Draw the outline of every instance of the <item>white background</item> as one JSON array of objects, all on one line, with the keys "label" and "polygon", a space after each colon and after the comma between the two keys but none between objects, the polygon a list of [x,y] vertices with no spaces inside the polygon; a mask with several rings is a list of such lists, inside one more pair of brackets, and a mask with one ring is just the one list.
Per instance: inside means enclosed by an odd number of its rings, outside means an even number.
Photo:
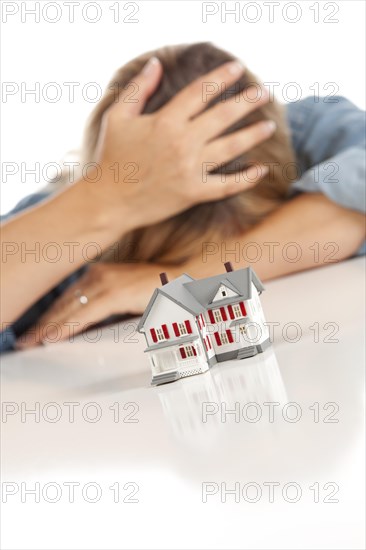
[{"label": "white background", "polygon": [[[92,95],[97,89],[84,87],[95,81],[102,90],[116,69],[131,58],[145,51],[168,44],[210,41],[236,54],[265,82],[278,82],[277,96],[284,101],[294,99],[295,87],[286,88],[287,83],[296,82],[300,86],[302,98],[314,93],[314,84],[322,96],[332,92],[334,82],[338,88],[338,93],[347,97],[361,107],[365,108],[365,84],[364,77],[365,55],[364,33],[365,5],[363,1],[316,2],[303,0],[296,2],[209,2],[209,9],[218,11],[203,22],[204,3],[200,1],[91,2],[80,0],[74,6],[75,22],[69,22],[70,10],[63,1],[55,2],[2,2],[2,51],[1,58],[3,87],[2,102],[2,163],[17,163],[17,174],[5,177],[3,165],[1,213],[6,212],[22,197],[43,186],[42,168],[50,162],[61,162],[65,154],[79,146],[85,121],[94,104]],[[36,88],[37,82],[40,89],[39,100],[29,94],[22,98],[21,90]],[[64,82],[77,82],[74,101],[70,101],[69,89]],[[24,170],[33,168],[38,161],[40,178],[24,174]],[[52,102],[56,88],[46,88],[49,82],[57,83],[61,96],[58,101]],[[19,91],[11,95],[4,94],[4,87],[15,86]],[[228,14],[224,21],[225,10],[237,8],[237,16]],[[35,22],[36,16],[26,10],[39,10],[39,22]],[[113,21],[119,4],[119,22]],[[90,92],[89,102],[82,91]],[[274,15],[272,23],[270,13],[272,8]],[[96,23],[87,21],[99,19]]]}]

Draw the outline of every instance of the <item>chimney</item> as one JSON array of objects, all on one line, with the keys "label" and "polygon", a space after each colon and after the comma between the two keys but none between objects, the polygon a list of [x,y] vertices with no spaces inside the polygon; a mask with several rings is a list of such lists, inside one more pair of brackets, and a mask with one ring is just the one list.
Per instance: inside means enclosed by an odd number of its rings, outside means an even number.
[{"label": "chimney", "polygon": [[169,282],[167,276],[166,272],[163,272],[159,274],[162,286],[166,285]]},{"label": "chimney", "polygon": [[233,267],[231,262],[226,262],[225,261],[224,266],[226,270],[226,272],[230,272],[234,271]]}]

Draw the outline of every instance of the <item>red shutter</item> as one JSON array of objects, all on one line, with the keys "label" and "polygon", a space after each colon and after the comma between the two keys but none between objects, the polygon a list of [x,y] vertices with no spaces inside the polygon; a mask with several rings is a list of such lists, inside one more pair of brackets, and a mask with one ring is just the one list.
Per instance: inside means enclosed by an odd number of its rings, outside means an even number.
[{"label": "red shutter", "polygon": [[226,330],[226,335],[227,333],[229,343],[233,343],[233,338],[231,330]]},{"label": "red shutter", "polygon": [[212,310],[208,310],[209,318],[210,318],[210,322],[213,324],[215,324],[215,318],[214,318]]},{"label": "red shutter", "polygon": [[242,315],[244,316],[248,315],[246,313],[246,311],[245,307],[244,302],[240,302],[240,307]]},{"label": "red shutter", "polygon": [[179,348],[180,353],[182,358],[185,359],[186,357],[186,353],[184,348]]},{"label": "red shutter", "polygon": [[178,324],[177,323],[173,323],[173,328],[175,336],[178,336],[176,337],[180,336],[180,332],[178,326]]},{"label": "red shutter", "polygon": [[234,319],[235,317],[233,310],[233,308],[230,304],[228,307],[228,311],[229,313],[230,319]]},{"label": "red shutter", "polygon": [[214,334],[216,341],[217,345],[221,346],[222,345],[219,333],[217,332],[215,333]]},{"label": "red shutter", "polygon": [[221,307],[220,310],[222,317],[223,321],[226,321],[227,319],[227,317],[226,312],[224,307]]},{"label": "red shutter", "polygon": [[169,339],[169,334],[168,329],[166,324],[163,324],[162,327],[163,333],[166,339]]},{"label": "red shutter", "polygon": [[150,329],[151,334],[153,341],[153,342],[157,342],[157,337],[155,329]]},{"label": "red shutter", "polygon": [[191,334],[192,332],[191,325],[189,320],[187,320],[186,319],[185,324],[188,334]]},{"label": "red shutter", "polygon": [[210,350],[212,347],[211,343],[210,338],[211,337],[207,336],[207,340],[209,347]]},{"label": "red shutter", "polygon": [[200,315],[201,319],[201,321],[203,328],[205,325],[205,320],[203,314]]},{"label": "red shutter", "polygon": [[201,317],[197,316],[196,319],[198,323],[200,329],[202,329],[200,318]]},{"label": "red shutter", "polygon": [[206,340],[204,340],[204,344],[205,346],[207,352],[208,350],[208,348]]},{"label": "red shutter", "polygon": [[193,352],[194,356],[197,356],[197,352],[194,346],[191,346],[191,348]]}]

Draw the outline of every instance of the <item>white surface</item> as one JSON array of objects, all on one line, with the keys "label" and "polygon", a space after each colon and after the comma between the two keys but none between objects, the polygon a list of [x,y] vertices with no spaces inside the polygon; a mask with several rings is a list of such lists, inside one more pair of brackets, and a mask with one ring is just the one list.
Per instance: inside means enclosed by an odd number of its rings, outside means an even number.
[{"label": "white surface", "polygon": [[[62,490],[60,502],[47,502],[55,493],[51,490],[36,504],[32,495],[22,504],[20,492],[10,497],[2,507],[2,548],[14,549],[201,548],[288,549],[323,549],[363,548],[363,449],[364,339],[364,271],[363,258],[268,283],[262,300],[267,320],[281,323],[275,332],[275,345],[265,353],[254,358],[217,365],[207,373],[158,388],[150,388],[150,367],[143,351],[145,344],[142,335],[132,334],[133,326],[120,325],[120,342],[114,343],[114,331],[107,327],[98,343],[88,343],[83,336],[72,342],[5,356],[2,367],[2,400],[33,408],[36,404],[57,403],[62,416],[58,423],[49,421],[56,411],[55,407],[46,409],[38,424],[31,415],[22,422],[20,413],[8,417],[2,424],[2,482],[24,482],[29,490],[38,481],[41,487],[50,482],[58,483]],[[228,495],[226,504],[221,502],[219,493],[202,502],[202,482],[227,483],[229,488],[255,481],[264,491],[258,503],[235,502],[234,495]],[[256,423],[249,422],[255,411],[253,407],[236,423],[232,414],[222,423],[218,414],[202,422],[202,402],[226,403],[228,409],[255,401],[264,416]],[[84,502],[79,486],[75,491],[75,503],[69,503],[66,482],[98,483],[103,493],[98,503]],[[139,484],[138,503],[114,503],[110,486],[117,482]],[[123,419],[134,407],[123,410],[123,404],[137,403],[136,423],[114,422],[111,406],[119,402]],[[287,482],[295,482],[301,487],[302,496],[297,503],[286,502],[280,493]],[[297,423],[286,422],[280,413],[290,401],[301,405],[302,415]],[[280,335],[288,322],[299,323],[303,334],[297,343],[290,343]],[[80,409],[89,402],[96,402],[102,414],[100,421],[93,423],[84,420]],[[337,323],[336,343],[323,342],[333,327],[324,330],[325,323]],[[335,485],[322,488],[327,483],[338,484],[337,503],[322,502]],[[325,423],[324,418],[334,408],[322,409],[328,403],[335,403],[339,410],[333,417],[338,423]],[[278,402],[273,423],[268,421],[268,407],[264,402]],[[66,402],[77,403],[74,422],[69,422]],[[265,482],[279,482],[271,504]],[[309,328],[317,322],[320,326],[320,342],[314,342],[314,331]],[[314,422],[313,402],[320,404],[320,422]],[[314,503],[313,483],[320,485],[320,503]],[[131,493],[133,486],[121,491],[122,498]],[[90,407],[86,412],[92,417],[97,409]],[[296,411],[293,407],[286,410],[291,418]],[[288,339],[296,335],[288,328]],[[247,498],[253,498],[253,488]]]}]

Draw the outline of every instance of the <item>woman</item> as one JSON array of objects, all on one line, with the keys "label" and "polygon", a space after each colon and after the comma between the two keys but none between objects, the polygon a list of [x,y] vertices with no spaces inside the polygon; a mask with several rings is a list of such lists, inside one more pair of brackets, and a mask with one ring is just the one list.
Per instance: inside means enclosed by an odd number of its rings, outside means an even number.
[{"label": "woman", "polygon": [[[341,131],[348,135],[330,151],[324,145],[324,134],[334,135],[335,121],[330,125],[323,105],[303,103],[300,109],[290,108],[288,114],[294,146],[300,162],[306,158],[305,173],[295,184],[291,185],[296,176],[290,169],[295,165],[286,122],[279,105],[269,100],[255,77],[247,71],[239,78],[232,79],[233,87],[220,94],[220,81],[201,78],[201,85],[209,83],[212,88],[205,88],[217,98],[209,103],[205,96],[195,113],[189,113],[181,100],[180,107],[190,118],[190,124],[196,127],[201,118],[201,127],[211,131],[208,142],[212,148],[205,164],[211,167],[211,174],[222,181],[240,182],[234,173],[239,170],[247,177],[239,195],[212,203],[219,197],[206,196],[198,202],[204,203],[187,210],[187,202],[180,208],[170,208],[168,220],[162,222],[163,216],[150,215],[152,199],[159,205],[161,197],[152,193],[144,203],[139,192],[136,204],[144,218],[121,228],[116,216],[113,224],[119,231],[118,241],[103,241],[104,254],[75,283],[68,280],[32,312],[29,319],[18,328],[16,322],[10,330],[17,336],[34,322],[34,315],[43,311],[58,295],[63,294],[40,319],[38,334],[22,346],[43,340],[43,326],[56,322],[58,338],[69,335],[69,323],[73,321],[76,332],[115,313],[141,313],[157,281],[156,276],[159,271],[167,271],[171,278],[185,271],[198,277],[222,271],[222,242],[227,251],[247,242],[255,242],[260,249],[269,241],[277,243],[298,242],[303,252],[298,263],[279,258],[261,258],[253,264],[257,272],[264,279],[308,268],[323,262],[315,258],[311,247],[314,241],[322,243],[333,241],[339,246],[337,259],[348,257],[358,250],[364,235],[364,217],[357,212],[359,196],[354,192],[354,204],[337,205],[330,191],[330,200],[320,194],[300,196],[288,201],[288,196],[296,190],[322,192],[319,178],[317,187],[300,188],[309,176],[306,169],[338,153],[347,153],[342,166],[348,166],[347,154],[352,136],[358,136],[360,130],[353,125],[352,131]],[[209,70],[234,60],[232,56],[208,44],[163,49],[153,53],[163,66],[163,78],[157,91],[145,104],[144,113],[149,114],[166,110],[176,93]],[[139,72],[151,53],[133,61],[118,72],[104,98],[97,107],[87,131],[82,158],[84,163],[100,158],[100,145],[104,130],[103,120],[113,102],[116,85],[124,88]],[[176,170],[170,177],[182,179],[195,156],[192,149],[180,165],[176,159]],[[221,245],[220,253],[203,258],[202,251],[207,243]],[[214,138],[224,133],[222,153],[218,163]],[[360,127],[359,111],[346,102],[346,118],[352,112]],[[304,143],[296,142],[299,130],[306,136],[313,132],[312,138]],[[242,105],[242,117],[231,115],[234,103]],[[264,122],[269,119],[277,123],[277,132],[264,144],[262,140],[271,136],[274,127]],[[158,165],[165,156],[150,155],[150,165]],[[243,265],[243,257],[235,252],[229,259]],[[248,131],[254,128],[258,130],[249,139]],[[164,126],[174,126],[166,116]],[[169,151],[181,154],[182,146]],[[189,177],[195,174],[197,186],[197,164]],[[272,169],[266,175],[263,162]],[[180,132],[178,120],[173,132]],[[186,210],[175,216],[174,210]],[[111,156],[104,166],[116,159]],[[249,97],[249,90],[254,91],[258,93]],[[298,121],[305,111],[306,119]],[[315,117],[317,124],[308,124]],[[131,100],[131,90],[125,94]],[[319,125],[319,113],[324,120]],[[338,119],[335,124],[347,124]],[[119,211],[120,221],[125,216]],[[345,103],[339,100],[343,110]],[[127,148],[126,140],[121,147]]]}]

